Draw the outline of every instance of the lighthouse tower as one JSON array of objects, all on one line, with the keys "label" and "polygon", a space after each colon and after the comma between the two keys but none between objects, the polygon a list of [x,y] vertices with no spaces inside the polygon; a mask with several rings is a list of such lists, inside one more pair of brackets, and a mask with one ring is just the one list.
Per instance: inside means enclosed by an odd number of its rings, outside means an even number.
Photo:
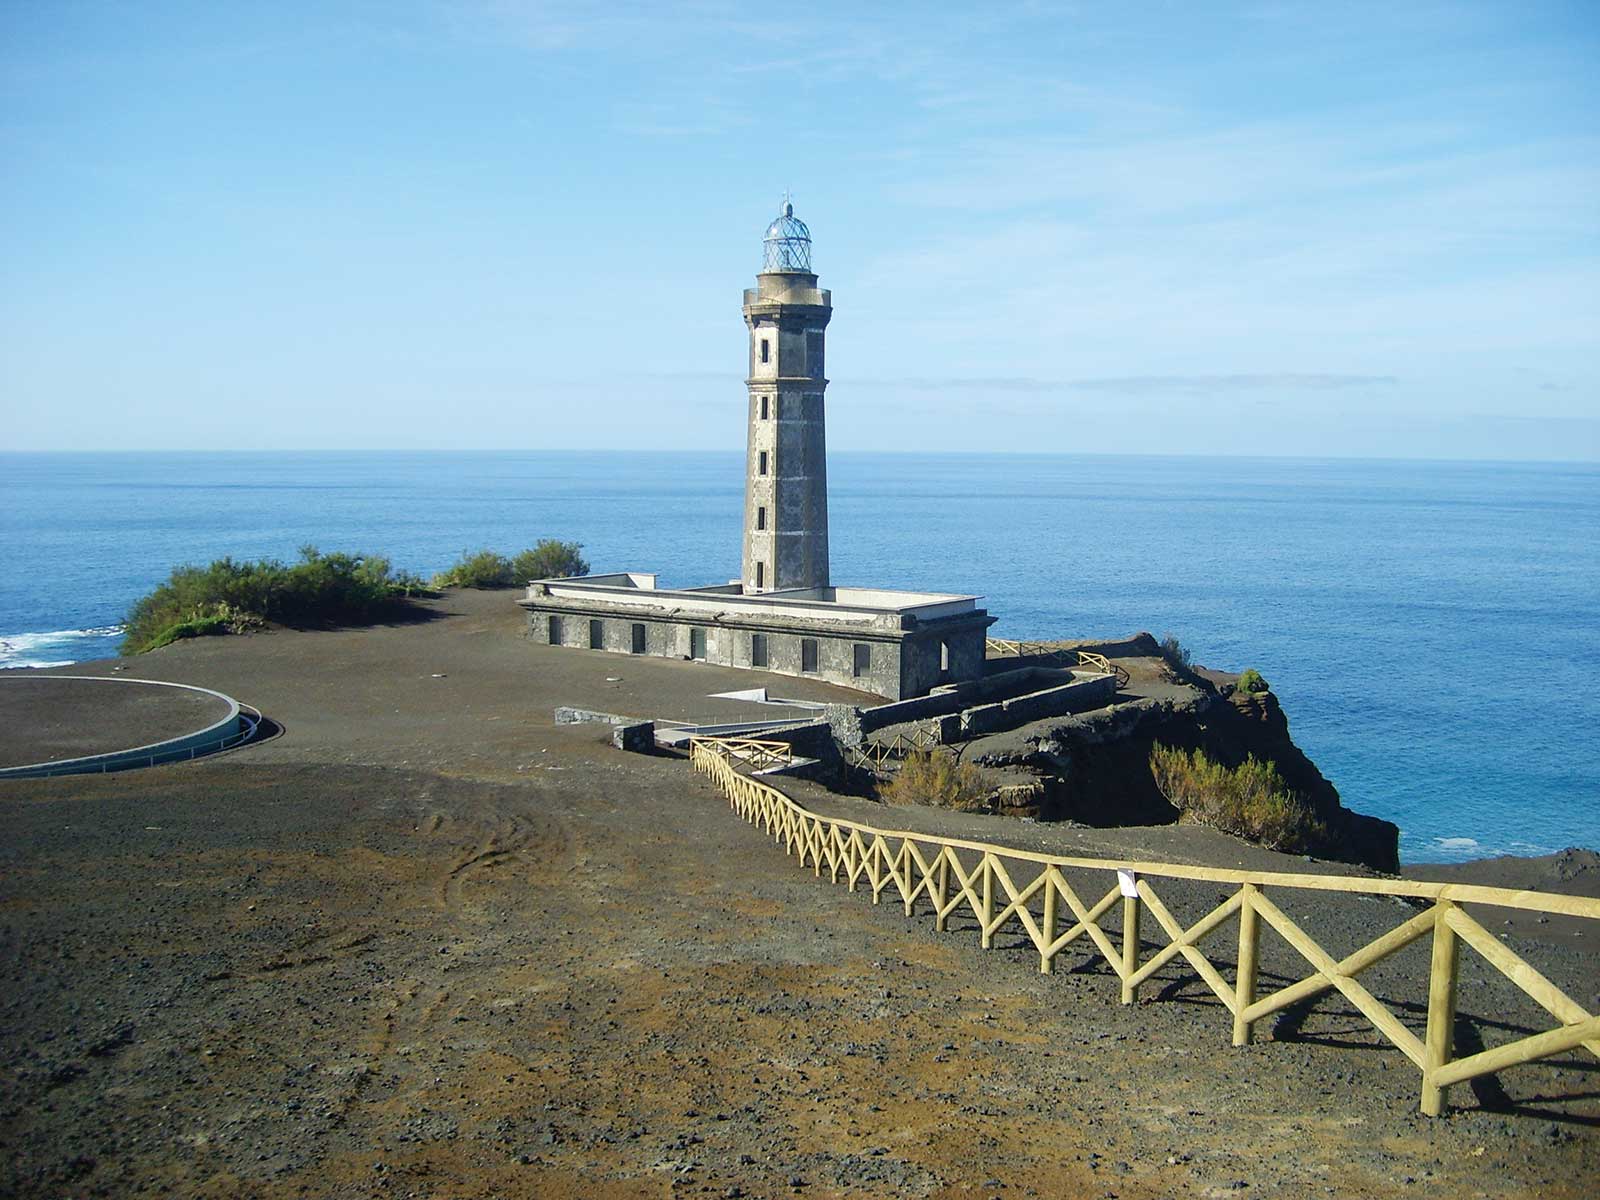
[{"label": "lighthouse tower", "polygon": [[764,262],[755,288],[744,291],[743,313],[750,337],[748,388],[748,455],[741,580],[746,592],[829,587],[829,566],[824,397],[825,330],[831,317],[831,293],[819,288],[811,263],[811,237],[787,198],[764,238]]}]

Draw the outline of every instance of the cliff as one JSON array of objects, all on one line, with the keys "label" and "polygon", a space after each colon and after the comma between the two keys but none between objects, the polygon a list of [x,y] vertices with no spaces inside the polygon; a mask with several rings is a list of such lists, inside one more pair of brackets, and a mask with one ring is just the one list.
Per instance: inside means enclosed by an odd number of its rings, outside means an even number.
[{"label": "cliff", "polygon": [[1233,768],[1250,756],[1274,763],[1288,788],[1310,806],[1326,831],[1307,849],[1315,856],[1366,865],[1385,872],[1398,871],[1398,829],[1393,823],[1354,812],[1343,805],[1337,789],[1293,741],[1285,713],[1271,691],[1247,694],[1237,689],[1237,676],[1204,669],[1176,670],[1166,663],[1154,638],[1145,632],[1123,642],[1071,645],[1103,653],[1128,672],[1129,680],[1112,706],[1077,715],[1047,719],[970,743],[965,759],[991,770],[1032,779],[1030,811],[1042,819],[1068,819],[1099,827],[1174,823],[1181,814],[1159,791],[1149,765],[1154,744],[1203,751],[1212,760]]}]

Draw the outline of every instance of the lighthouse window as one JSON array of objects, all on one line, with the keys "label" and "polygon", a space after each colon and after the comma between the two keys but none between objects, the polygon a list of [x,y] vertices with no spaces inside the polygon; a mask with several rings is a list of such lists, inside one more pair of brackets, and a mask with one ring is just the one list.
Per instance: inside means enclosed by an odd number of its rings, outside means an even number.
[{"label": "lighthouse window", "polygon": [[766,364],[769,360],[769,340],[764,338],[760,342],[760,361]]},{"label": "lighthouse window", "polygon": [[758,474],[765,476],[768,472],[768,452],[763,450],[759,452],[758,463]]},{"label": "lighthouse window", "polygon": [[808,331],[806,336],[807,348],[807,364],[808,372],[812,377],[819,378],[824,375],[824,339],[822,333],[814,331]]},{"label": "lighthouse window", "polygon": [[801,671],[807,673],[813,673],[818,671],[818,644],[816,639],[801,639]]},{"label": "lighthouse window", "polygon": [[766,510],[763,505],[762,507],[758,507],[756,527],[759,530],[766,530]]},{"label": "lighthouse window", "polygon": [[763,421],[769,418],[769,398],[763,395],[760,399],[760,417]]}]

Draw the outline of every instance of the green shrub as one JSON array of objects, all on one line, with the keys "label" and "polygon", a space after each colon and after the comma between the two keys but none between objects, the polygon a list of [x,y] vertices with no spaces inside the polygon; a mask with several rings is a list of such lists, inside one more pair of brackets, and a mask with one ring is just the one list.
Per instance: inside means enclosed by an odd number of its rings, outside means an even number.
[{"label": "green shrub", "polygon": [[534,547],[524,550],[513,558],[511,565],[513,581],[518,584],[537,579],[578,577],[589,574],[590,565],[581,555],[582,544],[542,538]]},{"label": "green shrub", "polygon": [[134,604],[126,619],[122,654],[136,654],[182,638],[248,630],[270,621],[286,625],[366,623],[392,612],[422,587],[417,577],[393,572],[387,559],[380,556],[323,553],[308,545],[293,566],[272,559],[244,563],[225,556],[204,567],[181,566],[172,571],[167,581]]},{"label": "green shrub", "polygon": [[1161,656],[1172,669],[1182,674],[1186,674],[1192,672],[1192,659],[1189,650],[1182,645],[1176,635],[1169,633],[1163,636],[1159,644]]},{"label": "green shrub", "polygon": [[977,811],[986,808],[990,790],[984,783],[978,770],[972,765],[958,762],[950,754],[917,750],[908,755],[892,780],[881,789],[881,796],[888,804],[906,806],[918,804],[964,811]]},{"label": "green shrub", "polygon": [[[169,626],[153,636],[143,647],[144,650],[156,649],[178,640],[204,636],[224,634],[230,632],[228,619],[221,615],[212,615],[179,622]],[[123,652],[127,653],[125,641]]]},{"label": "green shrub", "polygon": [[1264,693],[1270,690],[1269,684],[1256,669],[1251,668],[1243,672],[1239,678],[1237,686],[1240,691],[1249,694],[1255,694]]},{"label": "green shrub", "polygon": [[434,576],[432,583],[435,588],[460,587],[486,589],[512,586],[517,582],[511,560],[496,551],[485,549],[476,552],[464,551],[460,560],[447,570]]},{"label": "green shrub", "polygon": [[1303,853],[1327,838],[1327,828],[1304,799],[1288,789],[1273,761],[1263,762],[1250,755],[1240,766],[1231,769],[1209,759],[1203,750],[1186,751],[1157,744],[1151,750],[1150,765],[1157,788],[1180,812],[1180,820],[1209,826],[1255,841],[1272,849]]}]

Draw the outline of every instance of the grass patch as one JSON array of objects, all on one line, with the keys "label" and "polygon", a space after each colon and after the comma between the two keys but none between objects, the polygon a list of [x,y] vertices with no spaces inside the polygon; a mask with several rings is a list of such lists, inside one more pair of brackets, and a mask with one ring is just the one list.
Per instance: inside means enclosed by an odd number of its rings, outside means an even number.
[{"label": "grass patch", "polygon": [[1151,749],[1150,766],[1156,785],[1166,799],[1180,811],[1180,820],[1212,827],[1281,851],[1303,853],[1327,839],[1327,829],[1308,802],[1288,788],[1272,761],[1263,762],[1250,755],[1240,766],[1232,769],[1210,759],[1202,749],[1187,751],[1157,744]]},{"label": "grass patch", "polygon": [[204,567],[184,566],[173,569],[167,581],[134,604],[126,619],[121,654],[134,655],[184,638],[247,631],[270,622],[293,626],[370,623],[401,608],[409,597],[425,590],[420,578],[392,570],[389,560],[378,555],[324,554],[307,545],[294,565],[275,560],[239,561],[224,557]]},{"label": "grass patch", "polygon": [[893,778],[880,791],[881,798],[888,804],[906,806],[919,804],[962,811],[978,811],[987,809],[990,790],[983,781],[980,773],[972,764],[959,763],[950,754],[918,750],[909,754]]}]

